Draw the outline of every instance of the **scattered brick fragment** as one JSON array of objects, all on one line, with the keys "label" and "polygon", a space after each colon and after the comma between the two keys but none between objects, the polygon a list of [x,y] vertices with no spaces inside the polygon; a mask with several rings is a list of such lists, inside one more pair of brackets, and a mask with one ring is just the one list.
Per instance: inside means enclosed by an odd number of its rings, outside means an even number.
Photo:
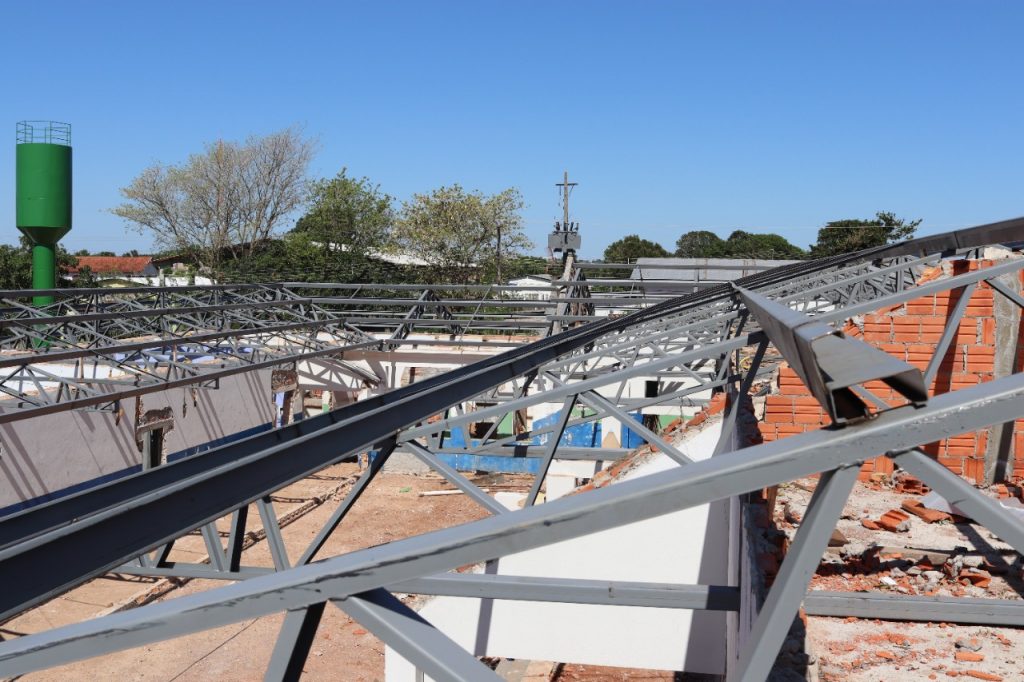
[{"label": "scattered brick fragment", "polygon": [[964,674],[974,678],[991,682],[1002,682],[1003,677],[997,674],[980,671],[970,670],[964,672]]},{"label": "scattered brick fragment", "polygon": [[962,650],[955,653],[955,660],[961,662],[980,662],[984,660],[984,655],[977,652]]},{"label": "scattered brick fragment", "polygon": [[987,589],[991,582],[991,575],[986,571],[978,569],[970,569],[960,572],[960,580],[962,584],[970,584],[976,587]]},{"label": "scattered brick fragment", "polygon": [[879,650],[874,653],[876,657],[891,661],[896,659],[896,655],[891,652],[884,650]]},{"label": "scattered brick fragment", "polygon": [[910,518],[908,514],[898,510],[891,510],[886,512],[878,519],[877,524],[882,528],[891,532],[907,532],[910,528]]},{"label": "scattered brick fragment", "polygon": [[861,519],[861,525],[868,529],[875,531],[880,530],[879,524],[872,520],[868,519]]},{"label": "scattered brick fragment", "polygon": [[908,494],[923,495],[930,492],[930,488],[924,484],[921,480],[911,475],[902,472],[894,481],[894,491],[901,494]]},{"label": "scattered brick fragment", "polygon": [[908,499],[903,501],[901,505],[902,509],[922,519],[928,523],[933,523],[941,521],[949,521],[953,518],[950,514],[925,507],[920,500],[912,499]]}]

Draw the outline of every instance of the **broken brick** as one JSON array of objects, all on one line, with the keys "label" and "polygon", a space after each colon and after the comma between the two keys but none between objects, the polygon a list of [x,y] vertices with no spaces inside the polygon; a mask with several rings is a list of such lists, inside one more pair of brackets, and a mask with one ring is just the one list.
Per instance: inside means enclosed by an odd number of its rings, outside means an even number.
[{"label": "broken brick", "polygon": [[960,650],[955,653],[955,660],[961,662],[981,662],[985,658],[983,654],[976,652],[964,650]]},{"label": "broken brick", "polygon": [[870,530],[876,531],[880,529],[879,524],[872,520],[868,519],[861,519],[861,525]]},{"label": "broken brick", "polygon": [[890,510],[882,515],[876,522],[882,528],[891,532],[907,532],[910,528],[910,518],[908,514],[898,510]]},{"label": "broken brick", "polygon": [[991,582],[991,575],[986,571],[979,569],[968,569],[961,572],[959,577],[962,583],[966,585],[966,581],[975,586],[981,588],[988,588]]},{"label": "broken brick", "polygon": [[951,520],[952,516],[944,512],[925,507],[921,501],[914,499],[908,499],[903,501],[901,505],[902,509],[915,515],[928,523],[932,523]]},{"label": "broken brick", "polygon": [[980,671],[969,670],[964,672],[964,674],[974,678],[991,682],[1002,682],[1003,677],[997,674]]}]

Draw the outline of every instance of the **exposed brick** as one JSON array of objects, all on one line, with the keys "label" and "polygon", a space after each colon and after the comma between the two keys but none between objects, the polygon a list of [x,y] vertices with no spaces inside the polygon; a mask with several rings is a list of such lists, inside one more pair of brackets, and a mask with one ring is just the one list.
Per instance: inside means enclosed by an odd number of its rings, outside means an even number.
[{"label": "exposed brick", "polygon": [[995,336],[996,322],[995,318],[989,316],[982,320],[981,321],[981,343],[986,344],[995,344]]},{"label": "exposed brick", "polygon": [[940,456],[937,461],[954,473],[961,475],[963,474],[963,457],[946,457]]},{"label": "exposed brick", "polygon": [[974,458],[964,459],[964,477],[976,484],[981,484],[984,480],[984,460]]},{"label": "exposed brick", "polygon": [[935,296],[928,296],[908,302],[906,306],[907,315],[933,315],[935,312]]}]

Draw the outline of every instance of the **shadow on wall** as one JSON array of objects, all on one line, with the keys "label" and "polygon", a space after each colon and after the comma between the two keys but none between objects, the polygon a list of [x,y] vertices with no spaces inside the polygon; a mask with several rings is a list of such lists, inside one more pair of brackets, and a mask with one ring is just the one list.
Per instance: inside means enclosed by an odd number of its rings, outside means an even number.
[{"label": "shadow on wall", "polygon": [[[48,415],[0,425],[0,517],[136,473],[141,470],[141,456],[134,438],[134,423],[131,417],[103,412],[75,411],[61,414]],[[222,378],[217,389],[177,389],[143,396],[146,409],[171,407],[175,417],[174,429],[168,432],[165,442],[165,459],[168,463],[271,429],[274,412],[268,370]]]}]

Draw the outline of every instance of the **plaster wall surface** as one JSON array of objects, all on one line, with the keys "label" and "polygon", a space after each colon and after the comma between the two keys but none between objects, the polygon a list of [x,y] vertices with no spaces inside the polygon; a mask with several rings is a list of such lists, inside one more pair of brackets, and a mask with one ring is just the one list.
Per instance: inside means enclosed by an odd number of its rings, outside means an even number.
[{"label": "plaster wall surface", "polygon": [[[136,471],[141,467],[141,454],[135,442],[134,412],[136,398],[125,401],[122,414],[77,410],[0,424],[0,515],[16,511],[30,501],[64,494]],[[228,440],[269,428],[276,413],[270,389],[270,370],[260,370],[221,378],[217,389],[176,388],[142,396],[143,410],[172,407],[175,427],[165,434],[164,452],[172,457],[217,445]]]},{"label": "plaster wall surface", "polygon": [[[720,674],[725,672],[726,646],[725,613],[669,609],[534,602],[492,601],[469,598],[437,597],[427,601],[418,613],[474,655]],[[727,584],[727,504],[718,502],[504,557],[498,563],[499,574],[545,577],[694,584]],[[710,457],[722,426],[718,420],[702,430],[686,433],[677,446],[695,460]],[[417,679],[415,667],[390,648],[386,649],[385,670],[387,682],[413,682]],[[655,455],[624,476],[623,481],[679,466],[661,454]],[[600,490],[583,494],[601,495]]]}]

